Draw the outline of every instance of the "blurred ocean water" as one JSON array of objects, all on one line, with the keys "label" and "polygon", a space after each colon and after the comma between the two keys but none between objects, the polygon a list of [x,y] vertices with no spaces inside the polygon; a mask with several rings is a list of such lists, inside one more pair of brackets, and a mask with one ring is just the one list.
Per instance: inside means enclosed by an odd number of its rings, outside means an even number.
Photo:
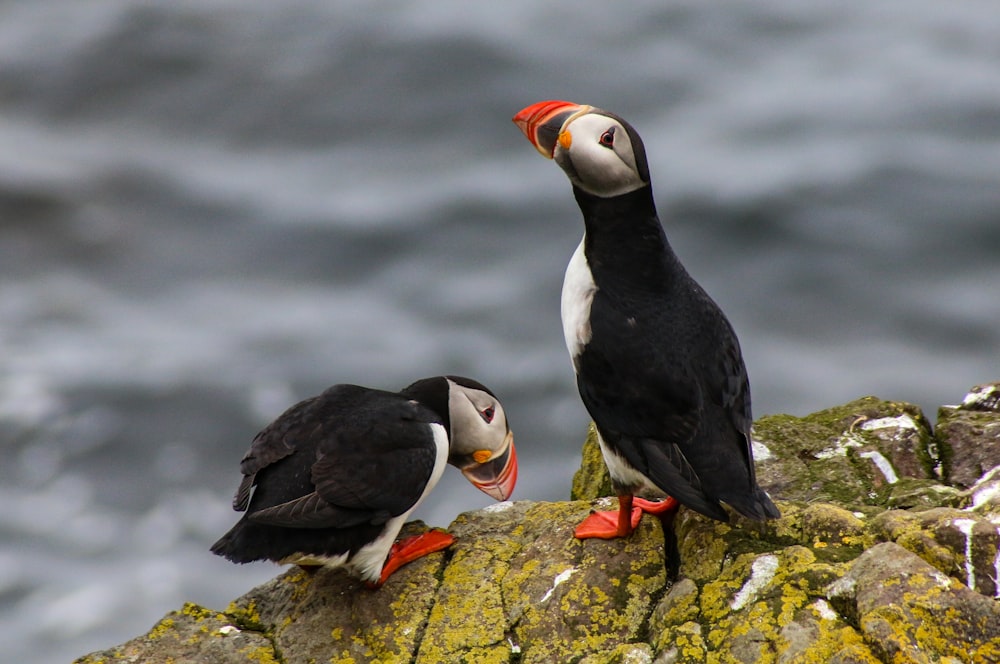
[{"label": "blurred ocean water", "polygon": [[[459,372],[484,381],[504,399],[515,431],[522,471],[515,499],[566,499],[586,424],[562,341],[558,305],[563,269],[583,230],[564,175],[534,152],[509,121],[514,112],[535,100],[559,98],[602,106],[631,120],[646,141],[661,217],[681,259],[727,312],[741,339],[750,372],[756,414],[809,412],[868,394],[919,403],[933,419],[937,405],[959,400],[968,386],[1000,378],[1000,9],[990,2],[760,3],[507,3],[486,8],[455,2],[147,2],[20,0],[0,5],[0,452],[0,641],[10,662],[61,662],[134,636],[188,599],[216,608],[280,571],[272,565],[232,566],[206,549],[238,516],[229,509],[240,458],[257,430],[294,402],[339,381],[397,389],[422,376]],[[418,515],[443,527],[457,514],[489,502],[452,471]]]}]

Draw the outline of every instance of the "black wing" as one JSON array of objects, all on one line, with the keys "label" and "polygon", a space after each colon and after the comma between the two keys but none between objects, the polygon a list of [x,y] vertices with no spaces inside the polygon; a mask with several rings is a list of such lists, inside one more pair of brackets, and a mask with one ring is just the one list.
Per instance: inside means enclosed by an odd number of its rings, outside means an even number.
[{"label": "black wing", "polygon": [[243,481],[258,487],[249,505],[248,519],[254,523],[295,528],[344,528],[364,523],[379,524],[414,507],[427,485],[436,459],[436,446],[429,424],[436,420],[426,408],[395,394],[351,386],[335,386],[320,396],[293,407],[257,436],[243,468],[251,473]]},{"label": "black wing", "polygon": [[298,403],[290,408],[255,436],[249,449],[240,462],[240,468],[243,478],[233,500],[233,508],[237,511],[244,511],[248,507],[252,487],[256,484],[257,473],[278,461],[296,452],[298,441],[308,440],[317,434],[308,430],[318,426],[311,415],[321,397],[314,397]]},{"label": "black wing", "polygon": [[[747,376],[736,337],[721,311],[693,281],[688,281],[687,298],[672,298],[671,307],[641,306],[634,309],[646,313],[646,319],[630,317],[629,298],[618,293],[613,300],[624,308],[615,309],[612,299],[596,292],[591,313],[592,339],[577,359],[578,383],[582,399],[608,443],[614,445],[630,465],[682,502],[716,518],[726,518],[716,499],[717,491],[707,490],[720,448],[729,449],[722,457],[740,456],[741,476],[750,467],[749,426],[751,419]],[[706,427],[708,418],[721,418],[727,422]]]},{"label": "black wing", "polygon": [[[647,312],[646,320],[630,315],[629,299],[619,296],[612,299],[600,290],[595,293],[591,308],[591,340],[576,361],[578,380],[581,396],[591,415],[604,427],[629,437],[655,439],[681,444],[691,439],[698,427],[704,396],[696,371],[686,354],[676,349],[684,343],[671,339],[669,320],[662,321],[658,310],[645,307],[636,309]],[[616,307],[615,302],[625,304],[622,308]]]}]

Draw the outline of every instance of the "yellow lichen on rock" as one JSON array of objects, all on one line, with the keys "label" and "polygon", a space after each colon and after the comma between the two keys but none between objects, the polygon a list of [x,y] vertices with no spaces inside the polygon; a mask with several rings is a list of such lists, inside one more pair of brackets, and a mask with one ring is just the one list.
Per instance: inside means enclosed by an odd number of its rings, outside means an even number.
[{"label": "yellow lichen on rock", "polygon": [[174,629],[175,625],[174,620],[168,617],[161,620],[148,632],[147,637],[150,641],[159,639],[169,632]]},{"label": "yellow lichen on rock", "polygon": [[[480,660],[490,650],[504,650],[503,640],[507,627],[498,581],[507,565],[498,561],[488,549],[459,543],[456,548],[452,563],[445,571],[442,581],[442,589],[430,613],[427,626],[418,656],[417,662],[456,661],[460,653],[476,648]],[[478,573],[489,570],[485,577]]]},{"label": "yellow lichen on rock", "polygon": [[196,604],[187,603],[179,610],[170,613],[162,619],[145,635],[132,640],[120,647],[78,660],[78,664],[95,664],[99,661],[105,664],[121,664],[139,662],[146,664],[170,664],[174,662],[218,662],[222,664],[233,662],[256,662],[260,664],[277,664],[273,646],[264,635],[251,631],[245,631],[235,627],[229,617]]},{"label": "yellow lichen on rock", "polygon": [[661,632],[656,650],[660,653],[657,659],[664,664],[700,664],[709,661],[709,652],[702,633],[703,629],[700,623],[693,621],[689,621],[678,625],[669,627]]},{"label": "yellow lichen on rock", "polygon": [[[924,443],[930,428],[912,406],[867,398],[804,418],[782,416],[759,421],[756,430],[771,452],[757,475],[777,499],[782,517],[758,523],[733,514],[727,525],[682,508],[673,523],[681,575],[670,585],[665,570],[669,546],[658,520],[646,515],[632,537],[616,540],[575,540],[572,529],[594,508],[616,509],[616,499],[549,503],[520,501],[460,515],[449,528],[459,541],[448,551],[432,554],[397,571],[382,588],[373,591],[338,571],[304,572],[296,568],[255,589],[220,614],[191,603],[163,618],[147,634],[112,650],[87,656],[81,663],[210,661],[214,663],[273,662],[280,651],[284,664],[379,662],[421,662],[643,664],[750,662],[869,664],[924,660],[944,664],[1000,661],[1000,606],[995,578],[1000,518],[1000,491],[988,478],[960,495],[930,478],[905,477],[882,487],[868,451],[879,451],[900,468],[921,466],[897,455]],[[605,469],[592,434],[585,447],[586,484],[575,484],[574,491],[591,499],[607,490]],[[415,522],[405,527],[415,533],[427,527]]]},{"label": "yellow lichen on rock", "polygon": [[580,467],[573,476],[570,494],[570,500],[593,500],[601,497],[614,495],[609,475],[600,450],[597,438],[597,431],[592,421],[588,426],[587,433],[582,449],[582,462]]}]

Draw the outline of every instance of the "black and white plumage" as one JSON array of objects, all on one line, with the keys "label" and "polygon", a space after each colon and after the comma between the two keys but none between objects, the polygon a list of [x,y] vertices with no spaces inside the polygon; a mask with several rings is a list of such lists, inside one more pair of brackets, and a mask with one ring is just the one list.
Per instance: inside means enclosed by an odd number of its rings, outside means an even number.
[{"label": "black and white plumage", "polygon": [[373,585],[379,585],[400,565],[451,543],[451,536],[436,530],[398,544],[394,541],[407,517],[436,485],[447,463],[458,467],[475,486],[497,500],[507,500],[516,484],[517,471],[516,455],[504,408],[489,389],[472,379],[444,375],[418,381],[397,393],[344,384],[333,386],[321,394],[292,406],[256,436],[240,465],[243,478],[232,505],[247,514],[210,549],[236,563],[261,560],[308,565],[341,566]]},{"label": "black and white plumage", "polygon": [[[522,109],[513,120],[542,155],[555,160],[568,176],[585,222],[585,234],[566,270],[561,305],[565,339],[576,373],[580,395],[598,430],[601,449],[621,504],[618,514],[578,531],[579,537],[615,537],[629,534],[642,514],[631,509],[634,494],[649,490],[665,493],[685,505],[714,519],[729,520],[720,502],[755,520],[779,517],[778,509],[756,483],[750,438],[751,414],[749,384],[737,337],[721,309],[691,277],[671,249],[655,209],[644,147],[635,129],[618,116],[594,107],[548,100]],[[658,511],[656,504],[637,500],[644,511]]]}]

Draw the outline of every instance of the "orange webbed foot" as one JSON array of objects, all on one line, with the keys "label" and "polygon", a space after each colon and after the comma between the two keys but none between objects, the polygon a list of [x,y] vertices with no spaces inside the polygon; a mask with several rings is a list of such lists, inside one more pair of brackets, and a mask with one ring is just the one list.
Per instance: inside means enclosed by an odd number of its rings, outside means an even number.
[{"label": "orange webbed foot", "polygon": [[396,571],[401,567],[411,562],[427,555],[447,548],[455,542],[455,538],[444,530],[434,529],[422,534],[404,538],[394,543],[383,566],[378,583],[367,582],[368,587],[373,588],[380,587]]},{"label": "orange webbed foot", "polygon": [[573,535],[578,539],[587,539],[591,538],[612,539],[629,536],[638,527],[643,513],[648,513],[662,518],[676,511],[680,505],[674,498],[669,497],[661,501],[651,501],[629,495],[621,495],[619,499],[619,511],[594,511],[582,522],[577,527]]}]

